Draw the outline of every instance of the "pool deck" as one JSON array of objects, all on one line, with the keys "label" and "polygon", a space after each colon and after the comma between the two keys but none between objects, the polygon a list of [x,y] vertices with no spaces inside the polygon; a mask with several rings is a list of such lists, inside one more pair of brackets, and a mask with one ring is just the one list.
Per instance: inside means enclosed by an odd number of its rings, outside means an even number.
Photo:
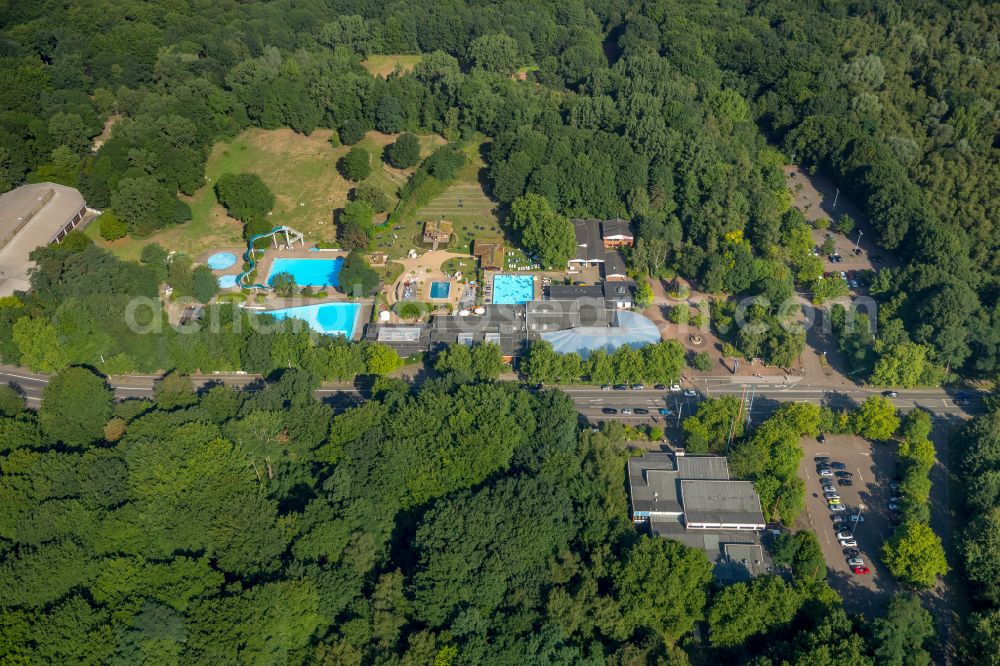
[{"label": "pool deck", "polygon": [[[403,284],[407,280],[416,282],[416,289],[412,300],[431,304],[437,306],[457,306],[464,288],[465,284],[446,276],[441,267],[448,260],[453,258],[476,259],[470,255],[441,250],[427,252],[413,259],[407,258],[393,260],[403,266],[403,272],[394,284],[385,286],[386,301],[390,307],[395,303],[402,300]],[[448,296],[443,298],[432,298],[430,294],[432,282],[448,282],[450,287]]]},{"label": "pool deck", "polygon": [[542,280],[543,272],[522,272],[500,271],[486,271],[484,274],[484,283],[491,285],[491,289],[484,299],[484,303],[493,303],[493,286],[494,278],[498,275],[507,275],[519,277],[531,277],[535,278],[533,283],[534,289],[533,295],[531,300],[542,300]]}]

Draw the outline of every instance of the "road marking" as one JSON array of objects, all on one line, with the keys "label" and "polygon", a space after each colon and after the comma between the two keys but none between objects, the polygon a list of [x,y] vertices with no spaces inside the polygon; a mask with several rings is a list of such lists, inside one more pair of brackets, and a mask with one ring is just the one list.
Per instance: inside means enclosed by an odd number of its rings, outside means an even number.
[{"label": "road marking", "polygon": [[35,381],[44,383],[48,383],[48,379],[38,377],[24,376],[11,373],[8,373],[7,376],[29,381]]},{"label": "road marking", "polygon": [[119,385],[117,386],[113,386],[113,390],[128,391],[142,391],[151,392],[155,389],[144,387],[139,387],[123,386]]}]

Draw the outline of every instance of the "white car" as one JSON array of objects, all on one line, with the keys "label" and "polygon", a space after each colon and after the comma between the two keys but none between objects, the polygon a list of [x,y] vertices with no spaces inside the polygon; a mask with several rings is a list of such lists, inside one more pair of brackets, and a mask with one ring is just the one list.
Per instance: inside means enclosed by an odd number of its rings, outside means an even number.
[{"label": "white car", "polygon": [[862,558],[858,557],[853,557],[848,560],[849,566],[854,567],[860,567],[864,566],[864,562]]},{"label": "white car", "polygon": [[682,389],[680,385],[675,383],[670,385],[669,390],[672,392],[680,392]]},{"label": "white car", "polygon": [[835,475],[832,469],[823,467],[817,470],[817,472],[820,476],[831,477]]},{"label": "white car", "polygon": [[828,510],[836,512],[846,511],[846,506],[842,504],[833,504],[828,506]]},{"label": "white car", "polygon": [[621,409],[620,414],[626,416],[632,415],[632,410],[627,408],[623,408],[625,409]]},{"label": "white car", "polygon": [[857,543],[855,539],[840,539],[839,542],[842,547],[856,547]]},{"label": "white car", "polygon": [[840,494],[835,491],[830,490],[832,491],[828,491],[824,492],[824,497],[827,499],[840,499]]},{"label": "white car", "polygon": [[683,396],[690,397],[695,397],[698,395],[696,391],[692,389],[688,389],[683,392]]},{"label": "white car", "polygon": [[849,531],[839,531],[837,534],[837,538],[841,540],[849,540],[854,538],[853,533]]}]

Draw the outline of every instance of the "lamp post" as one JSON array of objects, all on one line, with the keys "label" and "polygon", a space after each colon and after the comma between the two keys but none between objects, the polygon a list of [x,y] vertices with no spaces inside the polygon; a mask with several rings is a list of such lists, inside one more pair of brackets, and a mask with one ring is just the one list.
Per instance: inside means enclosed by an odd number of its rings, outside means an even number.
[{"label": "lamp post", "polygon": [[864,503],[859,503],[858,507],[858,511],[854,523],[855,523],[853,529],[856,531],[860,525],[861,518],[862,512],[865,508]]},{"label": "lamp post", "polygon": [[859,248],[860,240],[863,234],[863,230],[859,230],[858,237],[856,243],[855,250],[856,252]]}]

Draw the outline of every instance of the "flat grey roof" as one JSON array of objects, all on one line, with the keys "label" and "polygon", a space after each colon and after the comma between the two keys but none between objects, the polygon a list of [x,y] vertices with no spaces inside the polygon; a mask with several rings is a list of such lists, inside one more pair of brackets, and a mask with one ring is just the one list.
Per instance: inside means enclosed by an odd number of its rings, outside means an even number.
[{"label": "flat grey roof", "polygon": [[681,481],[681,501],[683,505],[686,524],[732,524],[761,525],[765,524],[758,496],[751,481],[735,481],[694,479]]},{"label": "flat grey roof", "polygon": [[29,258],[30,252],[53,241],[59,233],[86,204],[81,194],[76,189],[53,183],[38,183],[26,185],[0,195],[0,296],[11,295],[15,291],[26,291],[30,289],[28,271],[34,265]]},{"label": "flat grey roof", "polygon": [[549,298],[553,300],[566,300],[584,298],[604,299],[604,289],[602,285],[562,285],[554,284],[549,287]]},{"label": "flat grey roof", "polygon": [[720,456],[679,456],[676,462],[679,474],[682,479],[730,480],[727,458]]},{"label": "flat grey roof", "polygon": [[426,327],[414,326],[388,327],[384,326],[377,330],[376,340],[380,342],[418,342]]},{"label": "flat grey roof", "polygon": [[670,517],[652,517],[649,523],[650,531],[653,535],[678,541],[689,547],[703,550],[714,565],[714,576],[720,581],[733,582],[764,574],[771,568],[771,563],[761,546],[759,533],[747,530],[690,530],[685,528],[678,518]]}]

